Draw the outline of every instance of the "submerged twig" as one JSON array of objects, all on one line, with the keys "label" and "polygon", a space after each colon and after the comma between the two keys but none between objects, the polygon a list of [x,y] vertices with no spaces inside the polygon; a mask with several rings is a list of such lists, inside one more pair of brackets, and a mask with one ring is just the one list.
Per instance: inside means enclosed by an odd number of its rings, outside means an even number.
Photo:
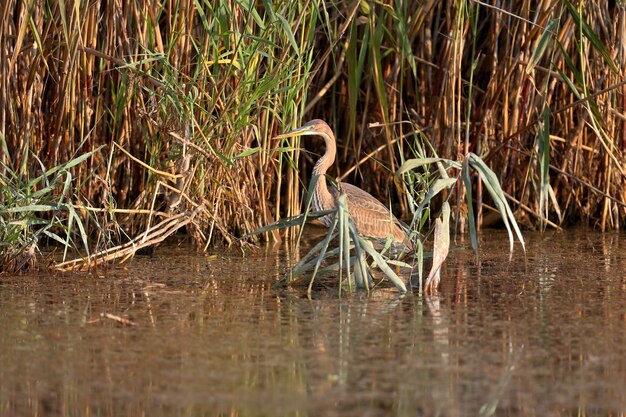
[{"label": "submerged twig", "polygon": [[186,212],[178,214],[159,223],[145,232],[140,234],[132,240],[122,245],[100,251],[85,258],[80,258],[55,264],[54,268],[62,271],[75,270],[83,270],[92,268],[111,260],[131,257],[139,250],[145,247],[149,247],[161,242],[181,228],[192,222],[195,217],[204,207],[201,205],[191,212]]},{"label": "submerged twig", "polygon": [[124,318],[120,316],[108,313],[101,313],[101,317],[103,317],[117,322],[123,325],[128,326],[137,326],[137,323],[131,320]]}]

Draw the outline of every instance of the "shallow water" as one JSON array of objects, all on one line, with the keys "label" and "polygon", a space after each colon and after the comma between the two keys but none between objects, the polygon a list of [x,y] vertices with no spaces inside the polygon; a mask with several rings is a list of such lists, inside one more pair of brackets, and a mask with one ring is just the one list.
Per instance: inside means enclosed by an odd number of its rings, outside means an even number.
[{"label": "shallow water", "polygon": [[[312,301],[301,296],[301,290],[272,290],[272,285],[285,271],[291,254],[281,248],[266,248],[251,256],[200,256],[189,247],[159,248],[155,257],[136,257],[129,265],[89,275],[42,273],[36,276],[0,277],[0,416],[45,415],[78,416],[245,416],[249,415],[376,416],[381,415],[422,416],[624,416],[626,412],[626,235],[575,231],[544,235],[527,234],[527,256],[517,247],[513,261],[508,262],[508,241],[503,233],[483,234],[478,261],[465,244],[449,256],[438,296],[423,298],[411,295],[398,297],[394,289],[377,289],[369,296],[359,294],[339,299],[334,291],[318,291]],[[114,320],[114,315],[130,321],[130,326]]]}]

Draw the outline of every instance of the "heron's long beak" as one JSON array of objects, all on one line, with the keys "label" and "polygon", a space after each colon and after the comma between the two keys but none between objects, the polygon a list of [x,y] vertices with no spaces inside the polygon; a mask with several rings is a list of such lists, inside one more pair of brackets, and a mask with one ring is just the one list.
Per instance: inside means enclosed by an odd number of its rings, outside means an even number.
[{"label": "heron's long beak", "polygon": [[289,132],[280,134],[274,137],[273,139],[275,140],[287,138],[300,136],[309,134],[313,131],[314,127],[312,126],[303,126]]}]

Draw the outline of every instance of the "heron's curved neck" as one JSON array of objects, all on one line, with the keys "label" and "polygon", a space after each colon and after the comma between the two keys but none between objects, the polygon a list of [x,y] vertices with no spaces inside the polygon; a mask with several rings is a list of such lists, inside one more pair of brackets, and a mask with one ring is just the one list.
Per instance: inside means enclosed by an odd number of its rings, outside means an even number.
[{"label": "heron's curved neck", "polygon": [[313,169],[313,174],[322,176],[325,175],[329,167],[334,163],[336,155],[336,148],[335,139],[332,133],[320,132],[319,131],[319,135],[323,137],[325,142],[325,147],[326,149],[324,154],[316,163]]},{"label": "heron's curved neck", "polygon": [[333,205],[333,198],[328,189],[327,183],[325,175],[329,167],[334,163],[336,155],[336,144],[334,136],[331,132],[318,132],[319,135],[324,138],[326,150],[324,154],[316,163],[313,169],[313,176],[319,176],[315,187],[315,194],[321,204],[320,209],[330,209]]}]

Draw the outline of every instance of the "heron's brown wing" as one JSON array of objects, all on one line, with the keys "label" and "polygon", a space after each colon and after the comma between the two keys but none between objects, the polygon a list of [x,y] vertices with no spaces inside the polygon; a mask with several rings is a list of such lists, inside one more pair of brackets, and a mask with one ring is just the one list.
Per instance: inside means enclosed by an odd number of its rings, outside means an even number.
[{"label": "heron's brown wing", "polygon": [[[370,194],[363,190],[353,185],[345,183],[341,183],[341,187],[347,198],[349,212],[360,234],[366,236],[377,238],[387,238],[391,233],[396,241],[407,243],[408,240],[406,234],[400,226],[398,220],[390,212],[389,208],[384,205]],[[339,192],[337,188],[331,186],[331,192],[335,199],[339,197]]]},{"label": "heron's brown wing", "polygon": [[[390,213],[389,208],[384,205],[369,193],[351,184],[345,183],[341,183],[341,187],[347,197],[350,211],[352,211],[352,206],[356,209],[374,213],[377,215],[389,217]],[[338,190],[333,186],[333,196],[338,197]]]}]

